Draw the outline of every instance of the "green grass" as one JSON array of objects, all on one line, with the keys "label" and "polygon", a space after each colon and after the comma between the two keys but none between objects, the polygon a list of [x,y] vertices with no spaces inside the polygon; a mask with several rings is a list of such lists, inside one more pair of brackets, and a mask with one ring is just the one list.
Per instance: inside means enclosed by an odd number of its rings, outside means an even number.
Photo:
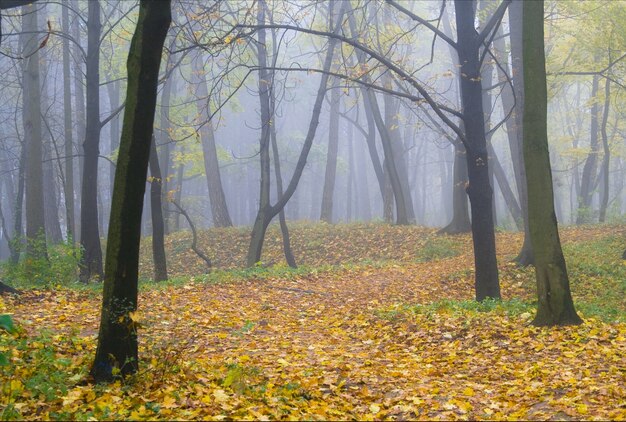
[{"label": "green grass", "polygon": [[461,254],[461,247],[458,241],[452,238],[443,236],[439,236],[427,240],[423,247],[419,249],[417,256],[417,262],[427,262],[439,259],[443,259],[457,256]]},{"label": "green grass", "polygon": [[620,259],[626,246],[626,240],[620,237],[612,235],[588,242],[579,242],[565,245],[564,248],[572,290],[576,306],[583,316],[594,316],[606,321],[626,321],[626,261]]}]

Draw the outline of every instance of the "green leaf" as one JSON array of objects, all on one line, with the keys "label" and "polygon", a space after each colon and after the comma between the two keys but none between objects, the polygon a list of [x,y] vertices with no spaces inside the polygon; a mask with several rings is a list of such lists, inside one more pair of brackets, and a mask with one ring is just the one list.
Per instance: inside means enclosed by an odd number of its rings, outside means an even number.
[{"label": "green leaf", "polygon": [[12,333],[16,332],[16,328],[14,325],[10,315],[0,315],[0,329],[1,329],[10,333]]},{"label": "green leaf", "polygon": [[9,363],[8,359],[4,353],[2,352],[0,352],[0,366],[7,366]]}]

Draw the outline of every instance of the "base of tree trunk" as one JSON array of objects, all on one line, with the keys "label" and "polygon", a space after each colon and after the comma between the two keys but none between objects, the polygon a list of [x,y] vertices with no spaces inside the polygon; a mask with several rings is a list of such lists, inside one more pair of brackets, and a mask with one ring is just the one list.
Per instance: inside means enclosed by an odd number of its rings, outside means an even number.
[{"label": "base of tree trunk", "polygon": [[7,294],[14,294],[18,295],[22,293],[18,290],[11,287],[0,281],[0,295]]},{"label": "base of tree trunk", "polygon": [[471,221],[461,221],[453,220],[446,226],[438,230],[437,234],[456,234],[467,233],[471,232]]},{"label": "base of tree trunk", "polygon": [[577,314],[573,308],[571,312],[567,312],[564,314],[560,315],[556,318],[548,313],[544,313],[538,312],[537,316],[534,319],[531,324],[538,327],[562,326],[577,325],[581,324],[583,321]]},{"label": "base of tree trunk", "polygon": [[533,252],[529,242],[525,237],[524,243],[517,257],[516,257],[511,261],[514,262],[519,266],[524,267],[534,265],[535,261]]}]

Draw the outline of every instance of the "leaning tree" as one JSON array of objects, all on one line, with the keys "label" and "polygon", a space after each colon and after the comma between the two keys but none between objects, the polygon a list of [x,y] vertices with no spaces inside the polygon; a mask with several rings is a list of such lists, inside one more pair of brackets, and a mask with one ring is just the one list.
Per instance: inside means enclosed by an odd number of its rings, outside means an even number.
[{"label": "leaning tree", "polygon": [[139,250],[141,231],[141,219],[150,153],[156,104],[159,70],[164,42],[171,22],[170,0],[155,1],[141,0],[138,21],[132,40],[127,61],[128,81],[125,111],[114,185],[106,254],[103,299],[97,350],[90,374],[96,382],[108,382],[114,379],[114,374],[126,375],[134,373],[138,370],[138,350],[136,326],[134,316],[137,306]]}]

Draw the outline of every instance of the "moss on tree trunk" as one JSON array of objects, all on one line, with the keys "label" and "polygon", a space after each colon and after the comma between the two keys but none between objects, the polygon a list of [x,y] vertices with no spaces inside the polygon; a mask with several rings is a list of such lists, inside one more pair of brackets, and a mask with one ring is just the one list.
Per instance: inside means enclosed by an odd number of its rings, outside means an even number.
[{"label": "moss on tree trunk", "polygon": [[581,320],[575,311],[570,291],[568,275],[559,237],[557,220],[554,209],[554,199],[547,133],[547,94],[545,64],[543,23],[543,1],[526,1],[523,6],[523,54],[524,92],[523,146],[528,192],[529,227],[535,258],[538,300],[538,312],[532,324],[540,326],[579,324]]},{"label": "moss on tree trunk", "polygon": [[97,351],[90,373],[96,382],[109,382],[118,374],[122,376],[136,372],[138,368],[137,333],[134,313],[137,307],[139,248],[140,239],[141,218],[156,104],[159,69],[164,41],[171,21],[170,0],[154,1],[142,0],[136,29],[132,40],[127,63],[128,75],[127,95],[118,161],[116,170],[107,246],[102,309]]}]

